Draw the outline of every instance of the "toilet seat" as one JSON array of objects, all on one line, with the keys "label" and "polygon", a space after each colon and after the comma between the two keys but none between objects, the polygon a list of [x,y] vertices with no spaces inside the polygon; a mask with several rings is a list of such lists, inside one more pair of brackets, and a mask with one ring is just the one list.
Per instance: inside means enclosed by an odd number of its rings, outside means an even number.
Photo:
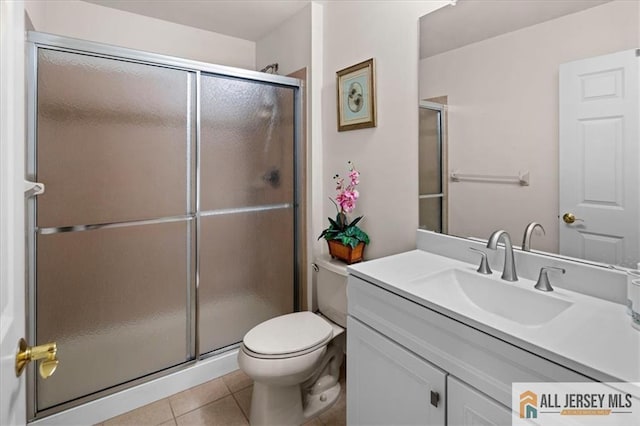
[{"label": "toilet seat", "polygon": [[325,346],[333,337],[334,333],[333,328],[328,322],[321,317],[310,312],[306,311],[280,316],[259,324],[248,332],[243,339],[243,350],[249,355],[256,358],[271,359],[289,358],[306,354]]}]

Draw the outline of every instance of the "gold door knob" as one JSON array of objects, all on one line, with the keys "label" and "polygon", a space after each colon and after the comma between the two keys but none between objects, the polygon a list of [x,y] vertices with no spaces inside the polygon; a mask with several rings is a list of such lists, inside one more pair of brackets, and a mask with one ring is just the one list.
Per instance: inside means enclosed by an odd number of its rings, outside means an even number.
[{"label": "gold door knob", "polygon": [[59,361],[56,356],[57,352],[57,346],[55,342],[37,346],[29,347],[24,338],[21,338],[19,342],[19,349],[16,355],[15,368],[16,376],[20,376],[24,370],[27,364],[31,361],[42,360],[39,365],[39,372],[42,378],[45,379],[53,375],[58,365]]},{"label": "gold door knob", "polygon": [[565,213],[562,217],[563,221],[568,224],[571,224],[577,221],[579,221],[583,222],[585,220],[577,218],[576,218],[574,214],[570,213]]}]

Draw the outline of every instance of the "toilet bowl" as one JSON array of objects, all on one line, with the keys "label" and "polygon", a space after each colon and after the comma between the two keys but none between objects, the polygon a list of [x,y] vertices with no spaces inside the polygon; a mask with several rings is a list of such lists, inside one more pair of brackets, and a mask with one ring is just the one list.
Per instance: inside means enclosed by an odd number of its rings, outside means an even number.
[{"label": "toilet bowl", "polygon": [[238,362],[240,369],[253,379],[254,383],[249,423],[253,425],[299,425],[331,407],[340,395],[339,375],[345,352],[346,294],[346,265],[325,259],[315,261],[318,267],[317,284],[320,313],[300,312],[279,316],[257,325],[246,334],[238,354]]}]

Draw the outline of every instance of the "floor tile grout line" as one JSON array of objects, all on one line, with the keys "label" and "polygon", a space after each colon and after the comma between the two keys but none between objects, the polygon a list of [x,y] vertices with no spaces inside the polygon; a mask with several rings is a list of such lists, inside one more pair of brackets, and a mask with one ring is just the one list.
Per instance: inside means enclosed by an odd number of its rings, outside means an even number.
[{"label": "floor tile grout line", "polygon": [[237,398],[235,393],[232,393],[232,396],[237,406],[240,410],[247,422],[250,423],[250,421],[247,415],[242,408]]},{"label": "floor tile grout line", "polygon": [[[241,388],[231,392],[232,393],[234,394],[242,391],[252,386],[253,384],[253,382],[252,382],[247,385]],[[228,387],[230,391],[232,390]]]},{"label": "floor tile grout line", "polygon": [[169,396],[167,397],[168,401],[177,424],[177,418],[180,417],[218,401],[232,394],[229,388],[223,380],[222,381],[227,391],[227,393],[217,398],[197,407],[190,410],[186,411],[178,416],[177,417],[175,413],[171,404],[170,398],[181,393],[195,388],[222,378],[223,377],[219,377],[206,382],[192,387],[185,390]]},{"label": "floor tile grout line", "polygon": [[[234,395],[232,393],[228,393],[214,400],[208,402],[200,406],[185,412],[181,414],[178,417],[182,417],[190,413],[203,408],[221,400],[229,396],[230,396]],[[176,418],[176,422],[177,424],[177,416]]]},{"label": "floor tile grout line", "polygon": [[173,417],[174,423],[175,424],[177,425],[177,418],[174,411],[173,407],[170,400],[170,397],[174,395],[170,395],[170,396],[166,398],[166,399],[168,403]]},{"label": "floor tile grout line", "polygon": [[[224,379],[224,377],[226,377],[229,375],[233,374],[233,372],[221,377],[223,381],[223,382],[227,388],[232,394],[235,393],[239,392],[253,385],[253,381],[247,385],[239,389],[236,389],[235,391],[230,388],[232,387],[228,385]],[[237,370],[235,371],[239,371],[241,370]]]}]

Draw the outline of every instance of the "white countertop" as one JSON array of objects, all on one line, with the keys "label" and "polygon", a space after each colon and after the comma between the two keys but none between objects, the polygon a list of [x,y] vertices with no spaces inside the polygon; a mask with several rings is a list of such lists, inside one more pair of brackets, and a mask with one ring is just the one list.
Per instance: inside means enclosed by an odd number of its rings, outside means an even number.
[{"label": "white countertop", "polygon": [[[521,324],[479,309],[470,309],[469,305],[424,288],[417,292],[416,279],[455,268],[474,272],[478,266],[420,250],[408,252],[349,266],[349,273],[432,310],[462,322],[493,336],[599,381],[613,381],[640,382],[640,331],[632,328],[630,316],[626,314],[626,307],[620,304],[558,288],[544,295],[573,302],[572,306],[546,323],[534,326]],[[538,293],[533,287],[536,282],[521,278],[518,282],[504,283]],[[500,271],[494,271],[493,276],[500,276]]]}]

